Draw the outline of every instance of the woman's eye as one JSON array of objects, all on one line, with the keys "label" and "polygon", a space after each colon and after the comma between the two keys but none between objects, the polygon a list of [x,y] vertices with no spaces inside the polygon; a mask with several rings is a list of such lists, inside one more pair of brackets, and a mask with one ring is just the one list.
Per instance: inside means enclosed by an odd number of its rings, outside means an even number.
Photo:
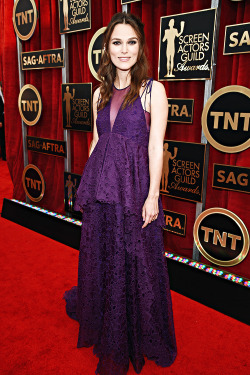
[{"label": "woman's eye", "polygon": [[121,43],[118,41],[114,41],[113,44],[115,45],[119,45]]},{"label": "woman's eye", "polygon": [[136,44],[136,41],[132,40],[134,41],[129,41],[129,44],[133,45]]}]

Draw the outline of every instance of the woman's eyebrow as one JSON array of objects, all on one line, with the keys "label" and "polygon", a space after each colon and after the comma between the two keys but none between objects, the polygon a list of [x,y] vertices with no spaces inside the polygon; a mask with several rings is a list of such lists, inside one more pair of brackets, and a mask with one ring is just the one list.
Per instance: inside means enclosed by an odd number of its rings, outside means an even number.
[{"label": "woman's eyebrow", "polygon": [[[111,39],[111,41],[115,40],[119,40],[119,41],[123,39],[117,38],[119,37],[115,37]],[[138,40],[138,38],[136,37],[131,37],[127,39],[130,40],[134,39]]]}]

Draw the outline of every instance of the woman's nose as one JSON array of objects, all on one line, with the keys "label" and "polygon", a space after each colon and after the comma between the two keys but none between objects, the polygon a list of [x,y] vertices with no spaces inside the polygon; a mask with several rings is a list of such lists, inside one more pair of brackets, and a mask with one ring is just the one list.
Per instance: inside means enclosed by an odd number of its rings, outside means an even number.
[{"label": "woman's nose", "polygon": [[122,45],[122,53],[125,53],[123,54],[127,53],[127,45],[128,44],[124,43]]}]

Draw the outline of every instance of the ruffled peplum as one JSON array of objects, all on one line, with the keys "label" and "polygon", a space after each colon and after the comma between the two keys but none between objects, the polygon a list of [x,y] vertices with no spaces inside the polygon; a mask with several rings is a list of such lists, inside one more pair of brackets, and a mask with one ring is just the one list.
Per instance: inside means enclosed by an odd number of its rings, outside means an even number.
[{"label": "ruffled peplum", "polygon": [[[92,204],[98,201],[103,203],[116,204],[123,205],[125,214],[131,214],[141,215],[143,205],[148,195],[150,179],[149,178],[149,167],[148,148],[137,143],[129,138],[117,133],[102,133],[94,150],[86,163],[76,197],[74,208],[76,210],[84,209],[86,205]],[[159,214],[156,223],[165,228],[164,214],[163,213],[161,200],[159,197]]]}]

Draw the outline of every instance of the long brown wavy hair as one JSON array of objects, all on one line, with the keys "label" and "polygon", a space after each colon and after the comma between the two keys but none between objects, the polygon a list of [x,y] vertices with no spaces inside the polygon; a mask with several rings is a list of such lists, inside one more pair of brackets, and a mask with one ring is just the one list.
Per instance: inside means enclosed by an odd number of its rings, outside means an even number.
[{"label": "long brown wavy hair", "polygon": [[129,24],[134,30],[139,40],[139,51],[137,61],[130,70],[131,78],[131,82],[130,89],[125,98],[122,108],[123,109],[128,105],[132,105],[139,95],[141,86],[145,83],[148,78],[148,61],[145,52],[146,47],[144,29],[144,25],[140,19],[135,15],[124,12],[120,12],[115,14],[112,18],[105,31],[103,41],[103,51],[98,72],[98,76],[101,82],[100,87],[100,100],[98,104],[98,110],[100,110],[106,106],[112,96],[113,88],[113,84],[116,77],[116,66],[112,63],[109,52],[109,44],[111,35],[114,29],[117,24]]}]

